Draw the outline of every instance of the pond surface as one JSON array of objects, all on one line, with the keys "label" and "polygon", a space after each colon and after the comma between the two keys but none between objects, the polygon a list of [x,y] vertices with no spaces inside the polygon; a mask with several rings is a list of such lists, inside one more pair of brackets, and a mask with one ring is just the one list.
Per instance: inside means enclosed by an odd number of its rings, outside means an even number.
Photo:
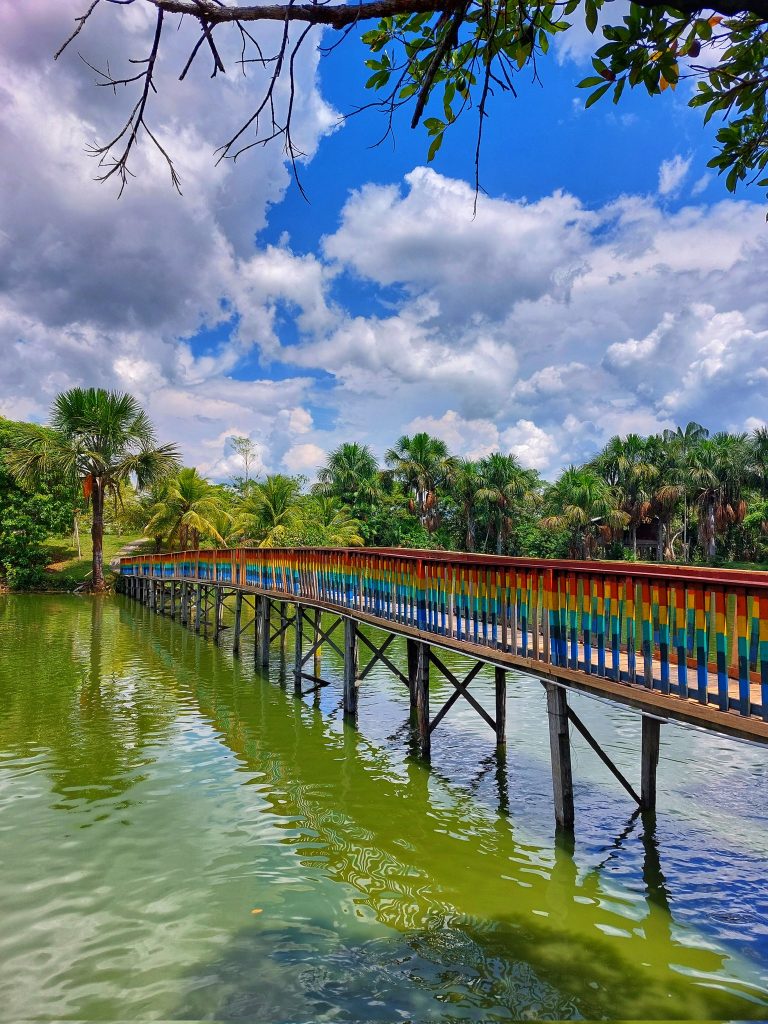
[{"label": "pond surface", "polygon": [[[656,830],[634,814],[631,800],[577,736],[574,740],[577,834],[574,851],[555,844],[544,693],[535,679],[509,675],[507,757],[495,757],[491,730],[465,701],[459,701],[435,731],[430,771],[408,755],[408,698],[402,684],[380,665],[362,682],[358,730],[341,723],[340,659],[325,646],[322,674],[332,682],[315,697],[294,698],[274,644],[270,680],[254,670],[250,635],[240,661],[232,659],[230,631],[221,647],[122,598],[0,597],[0,1015],[3,1020],[209,1019],[271,1021],[501,1021],[525,1019],[755,1019],[768,1017],[768,784],[765,749],[676,726],[663,726]],[[639,771],[639,720],[635,714],[588,698],[573,698],[577,711],[633,780]],[[492,679],[484,673],[472,688],[492,709]],[[450,692],[435,681],[432,713]]]}]

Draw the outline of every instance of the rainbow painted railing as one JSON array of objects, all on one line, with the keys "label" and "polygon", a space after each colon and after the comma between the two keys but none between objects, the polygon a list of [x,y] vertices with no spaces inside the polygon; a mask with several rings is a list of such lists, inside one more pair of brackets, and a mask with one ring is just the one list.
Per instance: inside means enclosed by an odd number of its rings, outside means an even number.
[{"label": "rainbow painted railing", "polygon": [[470,646],[489,646],[512,655],[714,705],[717,709],[768,720],[768,573],[620,563],[517,559],[458,553],[393,549],[267,549],[238,548],[130,556],[119,560],[122,575],[218,582],[273,592],[412,627],[424,633],[453,638]]}]

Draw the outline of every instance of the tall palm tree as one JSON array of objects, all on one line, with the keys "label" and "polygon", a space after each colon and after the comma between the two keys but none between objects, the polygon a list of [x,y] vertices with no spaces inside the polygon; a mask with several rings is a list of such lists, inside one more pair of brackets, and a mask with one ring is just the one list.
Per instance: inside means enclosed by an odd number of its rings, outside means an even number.
[{"label": "tall palm tree", "polygon": [[617,497],[608,482],[588,467],[580,468],[570,465],[544,495],[544,501],[549,513],[541,519],[541,525],[548,529],[566,530],[570,536],[569,545],[571,557],[584,558],[592,556],[597,543],[599,531],[604,528],[611,530],[625,529],[630,516],[619,507]]},{"label": "tall palm tree", "polygon": [[613,436],[603,449],[590,463],[590,467],[601,475],[620,495],[620,506],[627,515],[632,553],[637,555],[637,527],[646,520],[651,512],[651,499],[658,471],[653,462],[647,439],[637,434],[629,434],[624,438]]},{"label": "tall palm tree", "polygon": [[752,469],[762,497],[768,497],[768,427],[760,427],[755,429],[750,438]]},{"label": "tall palm tree", "polygon": [[501,555],[506,545],[515,512],[521,501],[534,495],[538,486],[538,474],[531,470],[524,469],[513,454],[506,455],[495,451],[480,462],[480,472],[481,486],[477,493],[478,500],[486,502],[490,505],[495,519],[496,553]]},{"label": "tall palm tree", "polygon": [[277,547],[286,546],[291,530],[297,523],[301,515],[299,503],[301,485],[297,479],[281,474],[272,474],[252,487],[241,503],[233,520],[233,536],[258,543],[259,547]]},{"label": "tall palm tree", "polygon": [[752,454],[747,434],[718,433],[698,443],[692,454],[691,475],[696,494],[698,517],[698,539],[703,552],[708,559],[715,559],[717,537],[724,534],[729,526],[741,523],[746,515],[745,491],[755,479],[752,464]]},{"label": "tall palm tree", "polygon": [[342,444],[328,455],[326,464],[318,471],[318,482],[315,489],[318,494],[335,496],[346,502],[357,500],[369,501],[375,499],[380,492],[381,486],[378,463],[370,447],[356,442]]},{"label": "tall palm tree", "polygon": [[201,536],[210,537],[216,542],[226,546],[222,531],[231,519],[226,509],[221,492],[193,468],[185,467],[166,483],[150,511],[150,518],[145,527],[145,532],[154,536],[163,535],[168,545],[173,546],[177,541],[182,549],[199,547]]},{"label": "tall palm tree", "polygon": [[691,475],[690,471],[692,458],[698,444],[709,437],[709,430],[695,421],[689,421],[685,428],[678,427],[674,430],[667,429],[663,431],[662,438],[670,448],[673,458],[673,465],[670,482],[679,488],[683,501],[683,549],[684,561],[688,561],[688,538],[689,506]]},{"label": "tall palm tree", "polygon": [[20,482],[32,484],[51,479],[79,485],[92,511],[92,590],[101,591],[105,588],[103,562],[104,503],[108,494],[118,499],[120,484],[133,476],[140,489],[176,470],[179,459],[176,445],[156,446],[155,430],[146,414],[131,395],[94,388],[76,388],[56,396],[51,412],[51,430],[30,425],[20,432],[8,460],[11,470]]},{"label": "tall palm tree", "polygon": [[395,446],[387,452],[385,458],[395,474],[412,493],[412,510],[417,513],[422,524],[429,532],[433,532],[439,524],[439,514],[437,505],[439,489],[451,479],[456,467],[456,458],[450,455],[445,442],[423,431],[411,437],[404,435],[399,438]]},{"label": "tall palm tree", "polygon": [[461,459],[457,461],[455,472],[451,478],[450,487],[451,494],[458,506],[464,532],[464,549],[470,553],[476,550],[476,533],[479,496],[483,483],[478,463],[471,460]]}]

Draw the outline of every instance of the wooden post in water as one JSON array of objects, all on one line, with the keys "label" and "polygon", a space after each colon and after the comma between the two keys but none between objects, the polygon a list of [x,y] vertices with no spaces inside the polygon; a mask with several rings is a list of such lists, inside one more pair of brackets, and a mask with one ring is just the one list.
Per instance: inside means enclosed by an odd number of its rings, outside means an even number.
[{"label": "wooden post in water", "polygon": [[314,659],[314,667],[313,669],[315,677],[320,678],[322,674],[322,645],[317,642],[322,638],[319,629],[322,622],[320,609],[315,609],[315,625],[313,646],[315,646]]},{"label": "wooden post in water", "polygon": [[196,633],[200,634],[202,607],[202,601],[203,585],[199,582],[196,586],[195,620],[194,628]]},{"label": "wooden post in water", "polygon": [[428,760],[430,752],[430,719],[429,696],[429,644],[416,640],[416,649],[413,658],[414,675],[410,678],[412,706],[415,710],[415,716],[416,734],[419,756]]},{"label": "wooden post in water", "polygon": [[344,618],[344,672],[343,711],[344,715],[353,719],[357,716],[358,698],[357,676],[358,672],[358,649],[357,624],[355,620],[348,618]]},{"label": "wooden post in water", "polygon": [[220,640],[222,616],[223,593],[221,585],[216,585],[215,590],[214,615],[214,625],[213,640],[216,645]]},{"label": "wooden post in water", "polygon": [[165,580],[161,580],[159,583],[160,597],[160,614],[165,615],[166,607],[166,587]]},{"label": "wooden post in water", "polygon": [[644,811],[655,812],[657,793],[656,779],[660,745],[660,720],[643,714],[642,719],[641,761],[641,806]]},{"label": "wooden post in water", "polygon": [[240,639],[242,612],[242,608],[243,596],[242,591],[238,589],[235,595],[235,614],[234,625],[233,648],[233,656],[238,657],[240,653]]},{"label": "wooden post in water", "polygon": [[287,626],[286,601],[279,601],[280,627],[280,651],[281,661],[284,662],[286,657],[287,645]]},{"label": "wooden post in water", "polygon": [[295,631],[294,658],[294,691],[300,694],[302,685],[303,632],[302,628],[303,616],[304,615],[302,606],[297,602],[294,621]]},{"label": "wooden post in water", "polygon": [[567,695],[564,687],[545,681],[549,722],[550,747],[556,824],[558,828],[570,832],[574,830],[574,810]]},{"label": "wooden post in water", "polygon": [[495,667],[495,674],[496,716],[496,731],[497,747],[501,748],[505,746],[506,742],[506,670],[500,667]]},{"label": "wooden post in water", "polygon": [[176,616],[177,604],[176,600],[177,596],[177,586],[175,582],[171,580],[170,587],[170,615],[173,620]]},{"label": "wooden post in water", "polygon": [[189,619],[189,594],[190,584],[185,580],[181,585],[181,595],[180,599],[181,603],[180,620],[182,625],[187,626]]},{"label": "wooden post in water", "polygon": [[258,601],[258,608],[259,628],[257,632],[258,640],[258,663],[260,667],[268,668],[270,661],[270,601],[268,597],[262,596]]},{"label": "wooden post in water", "polygon": [[418,641],[407,637],[406,645],[407,651],[407,663],[409,687],[410,699],[410,710],[411,722],[415,725],[416,717],[416,708],[415,681],[417,672],[418,650]]}]

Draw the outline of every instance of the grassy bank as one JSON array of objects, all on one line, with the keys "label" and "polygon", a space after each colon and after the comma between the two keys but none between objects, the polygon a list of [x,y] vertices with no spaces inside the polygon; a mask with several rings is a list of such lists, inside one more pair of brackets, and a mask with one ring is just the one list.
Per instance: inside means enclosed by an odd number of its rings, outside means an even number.
[{"label": "grassy bank", "polygon": [[[78,556],[77,549],[73,546],[71,537],[51,537],[44,543],[48,553],[48,562],[45,572],[47,589],[71,591],[90,580],[91,573],[92,545],[90,535],[81,536],[81,555]],[[105,576],[109,579],[112,575],[108,568],[109,562],[118,555],[123,548],[132,542],[140,541],[149,551],[153,543],[141,535],[132,534],[118,535],[110,534],[103,537],[103,553],[105,569]]]}]

